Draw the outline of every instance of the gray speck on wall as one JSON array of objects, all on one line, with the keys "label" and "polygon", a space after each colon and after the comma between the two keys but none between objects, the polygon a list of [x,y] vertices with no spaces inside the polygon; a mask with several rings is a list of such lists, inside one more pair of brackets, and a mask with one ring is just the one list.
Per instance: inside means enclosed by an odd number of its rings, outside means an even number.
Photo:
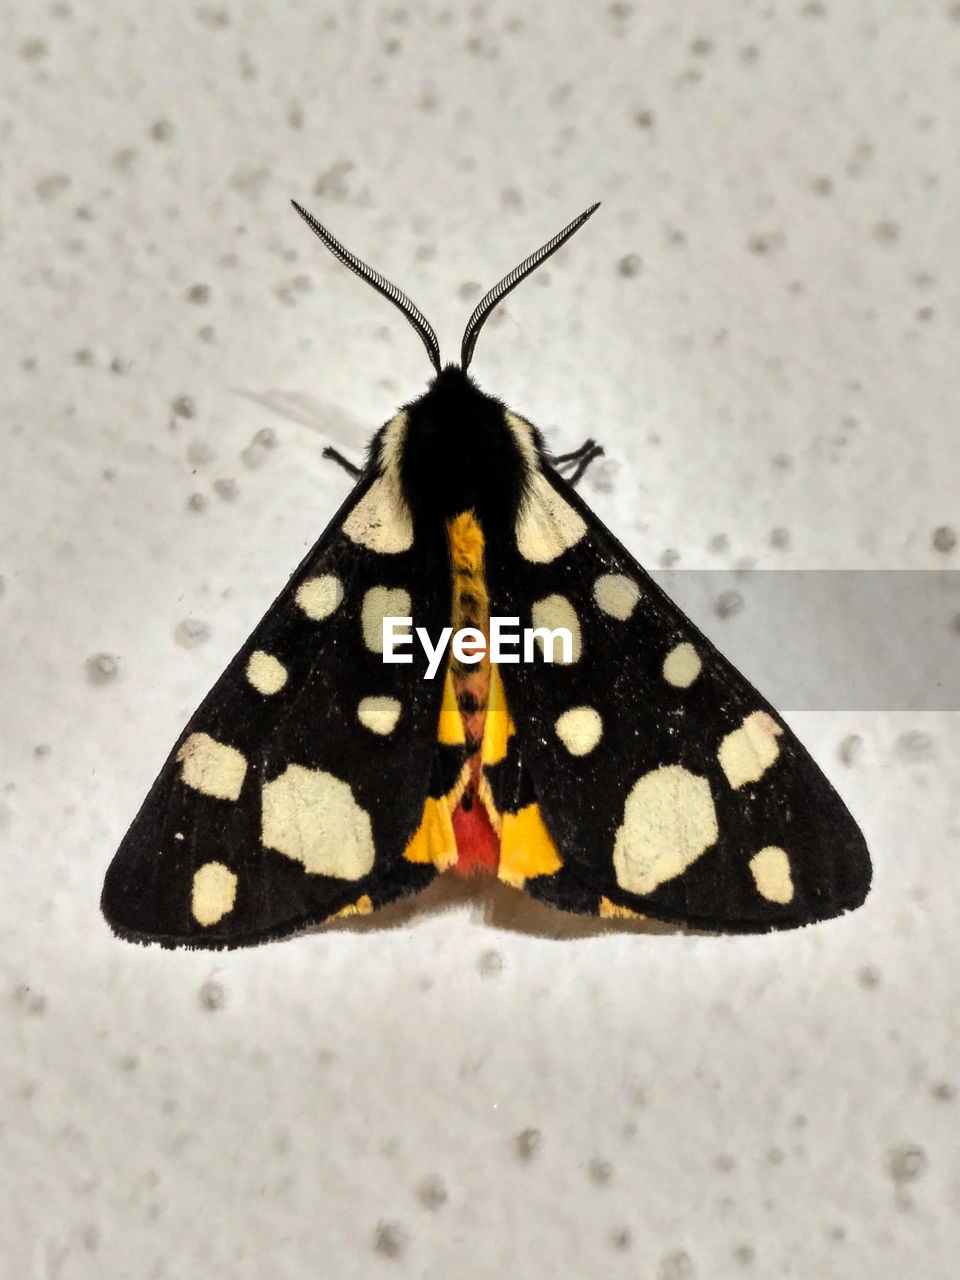
[{"label": "gray speck on wall", "polygon": [[198,1003],[203,1010],[210,1012],[217,1011],[223,1008],[226,1002],[226,992],[224,986],[216,980],[208,979],[200,987],[197,994]]},{"label": "gray speck on wall", "polygon": [[102,652],[89,656],[84,664],[88,682],[95,687],[103,686],[112,682],[117,678],[119,671],[118,658],[108,653]]},{"label": "gray speck on wall", "polygon": [[383,1221],[377,1225],[374,1235],[374,1250],[383,1257],[393,1259],[400,1257],[405,1250],[408,1238],[406,1230],[400,1223]]},{"label": "gray speck on wall", "polygon": [[208,623],[200,619],[189,617],[180,621],[174,629],[174,638],[177,644],[185,648],[193,648],[207,640],[212,632]]}]

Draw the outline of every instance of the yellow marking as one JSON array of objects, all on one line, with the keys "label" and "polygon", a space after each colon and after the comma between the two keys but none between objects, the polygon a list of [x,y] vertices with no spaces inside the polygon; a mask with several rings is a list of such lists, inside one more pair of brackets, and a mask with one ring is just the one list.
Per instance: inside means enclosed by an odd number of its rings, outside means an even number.
[{"label": "yellow marking", "polygon": [[603,730],[602,718],[594,708],[587,706],[581,706],[570,709],[562,714],[555,723],[555,731],[568,752],[575,756],[583,756],[591,752],[600,741]]},{"label": "yellow marking", "polygon": [[302,863],[308,873],[353,880],[360,879],[373,868],[375,857],[373,837],[369,815],[358,805],[348,784],[329,773],[291,764],[279,777],[264,785],[262,791],[262,841],[264,845]]},{"label": "yellow marking", "polygon": [[625,575],[617,574],[605,574],[596,579],[593,590],[594,597],[599,607],[609,615],[621,621],[627,620],[633,611],[641,594],[640,589],[634,581]]},{"label": "yellow marking", "polygon": [[665,680],[670,684],[679,688],[687,688],[696,680],[702,668],[702,662],[694,646],[686,641],[675,646],[668,654],[663,663],[662,673]]},{"label": "yellow marking", "polygon": [[203,865],[194,873],[192,885],[191,908],[194,919],[202,926],[214,925],[234,908],[238,880],[236,875],[221,862],[213,861]]},{"label": "yellow marking", "polygon": [[343,600],[344,592],[343,584],[336,576],[327,574],[306,579],[297,590],[295,598],[297,604],[310,620],[320,621],[332,614]]},{"label": "yellow marking", "polygon": [[629,893],[649,894],[659,885],[679,875],[718,840],[718,831],[715,808],[707,780],[677,765],[667,765],[648,772],[635,783],[626,800],[623,823],[616,833],[613,858],[618,884]]},{"label": "yellow marking", "polygon": [[361,699],[357,707],[357,715],[361,724],[371,732],[381,735],[389,735],[396,726],[402,710],[401,703],[395,698],[388,696],[372,696]]},{"label": "yellow marking", "polygon": [[448,796],[437,799],[430,797],[426,800],[420,825],[404,851],[404,858],[410,862],[422,864],[433,864],[440,872],[456,864],[458,856],[451,815],[460,799],[458,794],[455,802],[452,798],[455,792]]},{"label": "yellow marking", "polygon": [[413,545],[413,528],[411,515],[403,496],[398,475],[391,471],[377,478],[343,522],[342,531],[353,541],[375,552],[383,554],[396,554],[407,550]]},{"label": "yellow marking", "polygon": [[347,905],[330,917],[332,919],[347,918],[353,916],[359,916],[368,915],[373,912],[373,904],[370,896],[365,894],[353,903]]},{"label": "yellow marking", "polygon": [[438,742],[445,745],[459,745],[465,743],[465,733],[463,723],[457,702],[453,679],[448,668],[444,678],[442,698],[437,737]]},{"label": "yellow marking", "polygon": [[620,918],[644,920],[648,918],[641,913],[637,912],[613,902],[605,897],[601,897],[598,914],[602,918]]},{"label": "yellow marking", "polygon": [[[565,596],[558,594],[552,594],[534,603],[531,612],[535,640],[546,657],[545,638],[536,632],[541,629],[553,632],[560,628],[564,628],[570,633],[571,641],[569,662],[578,662],[582,648],[580,623],[575,608]],[[559,636],[550,638],[550,652],[552,661],[563,664],[567,664],[566,647]]]},{"label": "yellow marking", "polygon": [[[402,588],[394,589],[378,586],[368,590],[364,595],[361,612],[361,623],[364,642],[370,651],[383,654],[383,621],[385,617],[411,617],[411,598],[408,592]],[[410,627],[398,627],[394,629],[394,636],[410,635]],[[412,647],[408,644],[399,648],[398,652],[412,655]]]},{"label": "yellow marking", "polygon": [[503,813],[501,820],[498,878],[521,889],[528,878],[553,874],[562,868],[562,861],[542,818],[538,805],[534,803],[525,807],[515,814]]},{"label": "yellow marking", "polygon": [[778,736],[784,732],[782,728],[766,711],[757,711],[746,717],[740,728],[725,736],[718,748],[717,757],[731,787],[736,789],[746,784],[758,781],[779,756]]},{"label": "yellow marking", "polygon": [[486,716],[481,749],[481,765],[493,765],[506,757],[509,737],[515,733],[515,727],[511,716],[497,665],[492,665]]},{"label": "yellow marking", "polygon": [[256,650],[251,654],[246,667],[246,678],[257,691],[266,696],[279,692],[287,682],[288,672],[285,666],[274,656],[262,650]]},{"label": "yellow marking", "polygon": [[183,742],[176,757],[181,766],[181,779],[186,785],[203,794],[214,798],[235,801],[239,798],[247,768],[247,761],[240,751],[217,741],[205,733],[193,733]]},{"label": "yellow marking", "polygon": [[759,851],[750,861],[749,866],[759,893],[767,900],[785,906],[792,900],[794,893],[789,857],[782,848],[775,846],[767,846]]},{"label": "yellow marking", "polygon": [[564,501],[542,473],[538,472],[531,481],[517,520],[515,533],[518,550],[526,560],[536,563],[549,563],[579,541],[586,532],[586,524],[576,511]]},{"label": "yellow marking", "polygon": [[482,576],[483,572],[484,542],[483,533],[472,511],[465,511],[448,521],[447,530],[452,562],[456,570],[468,572]]}]

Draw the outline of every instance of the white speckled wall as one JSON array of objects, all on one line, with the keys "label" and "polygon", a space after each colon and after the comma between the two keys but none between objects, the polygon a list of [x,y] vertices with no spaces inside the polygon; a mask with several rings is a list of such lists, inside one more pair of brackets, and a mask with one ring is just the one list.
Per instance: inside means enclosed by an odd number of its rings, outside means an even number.
[{"label": "white speckled wall", "polygon": [[[7,2],[0,95],[0,260],[3,332],[0,600],[1,1272],[31,1280],[298,1280],[310,1276],[494,1280],[706,1280],[783,1276],[836,1280],[956,1280],[960,1254],[960,730],[955,712],[820,712],[789,716],[861,822],[875,856],[876,887],[860,912],[811,930],[759,938],[683,937],[566,920],[504,891],[453,885],[380,920],[235,954],[169,953],[115,941],[97,911],[102,872],[180,727],[334,511],[348,480],[319,456],[327,442],[356,457],[369,432],[424,385],[430,368],[404,322],[325,253],[288,207],[292,195],[417,300],[451,356],[477,294],[594,199],[604,206],[586,229],[503,308],[478,345],[474,374],[569,449],[593,433],[608,449],[582,492],[647,566],[932,569],[960,568],[957,392],[960,7],[949,0],[639,3],[194,3],[155,5]],[[703,621],[722,648],[727,609]]]}]

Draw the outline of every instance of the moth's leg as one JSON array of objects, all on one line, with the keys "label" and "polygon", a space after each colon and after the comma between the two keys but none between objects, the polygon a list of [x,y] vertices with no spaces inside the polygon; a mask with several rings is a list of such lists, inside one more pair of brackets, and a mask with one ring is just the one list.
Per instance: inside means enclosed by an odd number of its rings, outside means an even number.
[{"label": "moth's leg", "polygon": [[559,464],[564,465],[574,464],[572,470],[564,477],[571,486],[575,486],[585,473],[591,462],[604,453],[604,449],[589,438],[580,448],[572,453],[556,457],[552,460],[555,466]]},{"label": "moth's leg", "polygon": [[323,451],[322,456],[335,462],[339,465],[354,479],[358,478],[362,473],[361,469],[356,466],[331,446],[326,446]]},{"label": "moth's leg", "polygon": [[595,442],[592,438],[588,438],[577,450],[561,455],[554,455],[551,460],[554,466],[570,462],[578,462],[584,454],[590,452],[595,446]]}]

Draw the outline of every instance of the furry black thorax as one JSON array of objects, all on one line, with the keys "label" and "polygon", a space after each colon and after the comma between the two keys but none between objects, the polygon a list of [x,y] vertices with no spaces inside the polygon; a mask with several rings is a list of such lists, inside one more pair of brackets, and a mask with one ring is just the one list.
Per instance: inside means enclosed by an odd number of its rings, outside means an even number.
[{"label": "furry black thorax", "polygon": [[[530,479],[529,467],[505,418],[505,407],[500,400],[484,393],[459,367],[452,364],[443,369],[423,396],[406,406],[408,426],[400,463],[400,476],[405,498],[412,513],[415,527],[435,527],[463,511],[473,510],[484,529],[511,527]],[[542,449],[539,432],[532,435],[539,457]]]}]

